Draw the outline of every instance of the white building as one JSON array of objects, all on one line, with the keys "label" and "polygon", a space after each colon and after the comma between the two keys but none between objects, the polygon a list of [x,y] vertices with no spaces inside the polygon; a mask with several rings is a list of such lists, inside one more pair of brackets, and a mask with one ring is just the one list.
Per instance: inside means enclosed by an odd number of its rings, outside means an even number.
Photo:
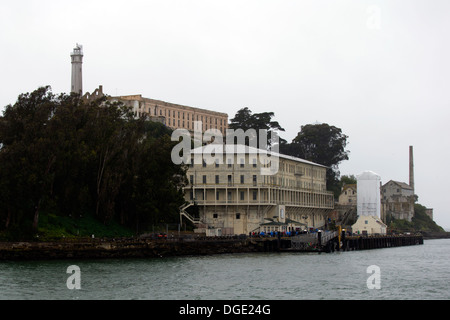
[{"label": "white building", "polygon": [[359,216],[357,222],[353,225],[352,226],[352,231],[353,233],[370,235],[377,234],[385,235],[387,231],[387,225],[382,222],[378,217],[373,216],[369,215],[371,216]]},{"label": "white building", "polygon": [[[244,234],[275,231],[290,231],[303,230],[306,226],[315,228],[324,226],[327,215],[334,207],[334,198],[332,193],[326,190],[326,173],[327,167],[301,159],[280,154],[270,153],[271,158],[261,161],[261,155],[268,152],[250,147],[227,145],[216,162],[201,161],[193,161],[196,157],[209,154],[205,151],[210,145],[194,149],[192,153],[192,162],[188,169],[187,176],[190,183],[185,189],[185,198],[188,204],[181,209],[180,215],[182,219],[188,219],[195,223],[199,232],[204,232],[211,235],[225,235]],[[198,206],[200,217],[194,218],[186,210],[194,205]],[[267,174],[275,160],[278,161],[277,169],[271,174]]]}]

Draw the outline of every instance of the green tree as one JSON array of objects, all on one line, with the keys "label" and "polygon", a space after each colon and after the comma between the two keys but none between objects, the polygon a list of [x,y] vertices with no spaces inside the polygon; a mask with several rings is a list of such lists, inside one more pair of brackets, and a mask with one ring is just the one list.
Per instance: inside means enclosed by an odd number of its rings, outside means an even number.
[{"label": "green tree", "polygon": [[54,95],[48,86],[29,93],[20,95],[16,103],[7,106],[0,120],[0,202],[0,230],[17,230],[30,234],[38,230],[40,212],[46,212],[74,219],[90,213],[107,226],[115,220],[126,226],[139,226],[136,230],[144,229],[147,223],[158,221],[173,221],[178,208],[184,201],[182,190],[186,180],[184,167],[173,164],[171,160],[171,151],[175,143],[170,140],[171,131],[161,124],[148,121],[144,118],[135,119],[130,109],[119,103],[104,98],[88,103],[83,101],[79,95]]},{"label": "green tree", "polygon": [[281,145],[280,152],[289,155],[304,159],[310,161],[329,167],[327,171],[327,189],[334,192],[336,198],[340,194],[339,165],[343,160],[348,160],[349,151],[346,149],[348,136],[342,133],[341,129],[325,123],[323,124],[310,124],[302,126],[300,131],[290,144],[285,143]]},{"label": "green tree", "polygon": [[[268,147],[272,146],[275,139],[272,139],[273,135],[278,135],[278,131],[285,131],[277,121],[273,121],[272,119],[275,115],[274,112],[270,112],[254,113],[247,107],[246,107],[239,110],[236,114],[234,118],[230,120],[229,128],[235,130],[241,129],[245,132],[253,128],[258,136],[260,130],[265,130],[267,133],[267,141],[264,141],[265,145]],[[259,136],[250,138],[257,139],[257,147],[263,146],[263,142],[259,140]],[[280,138],[280,143],[285,140]],[[247,141],[245,144],[248,145]]]}]

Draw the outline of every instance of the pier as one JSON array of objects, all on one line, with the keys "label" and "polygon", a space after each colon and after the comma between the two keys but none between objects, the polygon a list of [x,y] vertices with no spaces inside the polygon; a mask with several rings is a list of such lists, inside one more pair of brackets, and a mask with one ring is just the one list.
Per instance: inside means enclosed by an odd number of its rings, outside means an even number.
[{"label": "pier", "polygon": [[365,250],[396,247],[416,245],[423,245],[423,237],[421,234],[401,235],[356,235],[348,236],[343,232],[316,232],[318,233],[307,234],[290,237],[260,238],[252,239],[253,242],[261,248],[261,251],[268,252],[322,252],[329,253],[337,251],[346,251]]}]

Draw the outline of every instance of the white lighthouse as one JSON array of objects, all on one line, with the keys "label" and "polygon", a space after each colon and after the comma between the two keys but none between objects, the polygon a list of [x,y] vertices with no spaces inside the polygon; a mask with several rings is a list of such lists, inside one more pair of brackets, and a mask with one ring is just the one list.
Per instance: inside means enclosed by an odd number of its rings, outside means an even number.
[{"label": "white lighthouse", "polygon": [[76,93],[81,95],[83,94],[82,85],[82,71],[83,53],[83,49],[82,45],[77,44],[72,53],[71,52],[72,67],[71,93]]}]

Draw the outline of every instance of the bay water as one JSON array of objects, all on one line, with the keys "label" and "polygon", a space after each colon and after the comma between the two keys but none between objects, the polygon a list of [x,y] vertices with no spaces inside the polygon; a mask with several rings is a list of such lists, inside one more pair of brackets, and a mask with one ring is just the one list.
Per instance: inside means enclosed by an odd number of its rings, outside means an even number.
[{"label": "bay water", "polygon": [[[216,300],[307,300],[311,299],[342,300],[407,300],[450,299],[450,239],[424,240],[424,245],[357,251],[327,253],[259,253],[141,259],[30,261],[0,261],[0,300]],[[77,280],[80,288],[73,287]]]}]

